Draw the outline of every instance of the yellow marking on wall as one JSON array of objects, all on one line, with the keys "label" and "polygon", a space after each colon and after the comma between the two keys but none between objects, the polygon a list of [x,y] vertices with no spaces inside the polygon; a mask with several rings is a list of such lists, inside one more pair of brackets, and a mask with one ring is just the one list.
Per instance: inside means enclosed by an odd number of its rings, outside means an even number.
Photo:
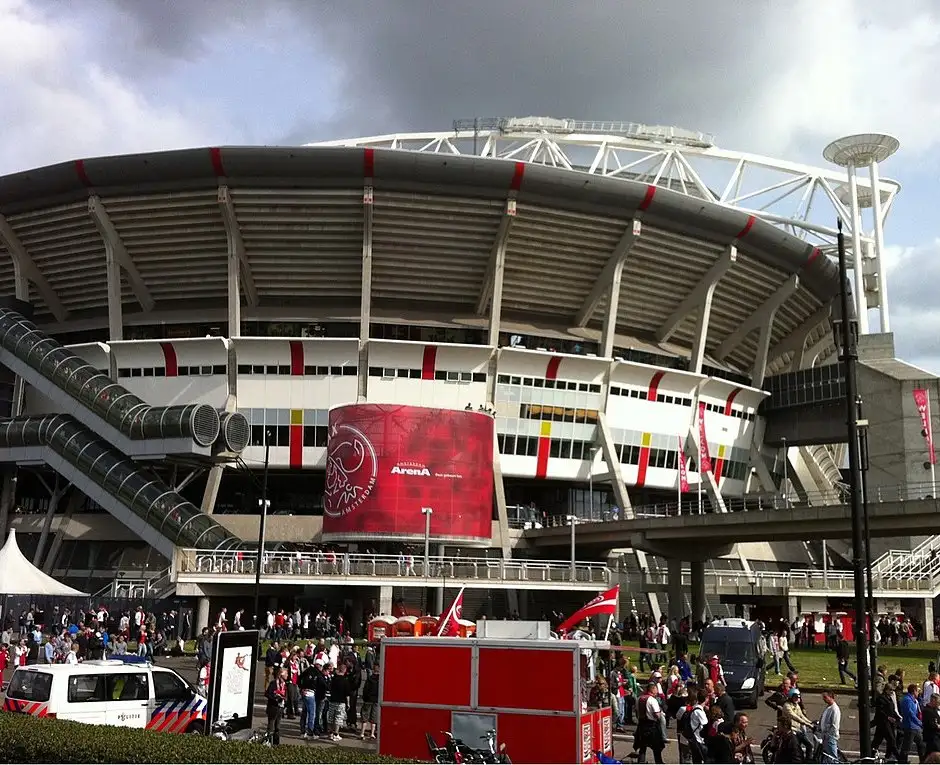
[{"label": "yellow marking on wall", "polygon": [[303,410],[290,410],[290,425],[303,425]]},{"label": "yellow marking on wall", "polygon": [[651,433],[643,433],[642,437],[641,446],[644,448],[649,448],[651,444]]},{"label": "yellow marking on wall", "polygon": [[540,427],[540,437],[550,437],[551,431],[551,421],[542,421]]},{"label": "yellow marking on wall", "polygon": [[724,458],[726,449],[725,445],[719,445],[718,450],[717,456],[719,460],[725,459]]}]

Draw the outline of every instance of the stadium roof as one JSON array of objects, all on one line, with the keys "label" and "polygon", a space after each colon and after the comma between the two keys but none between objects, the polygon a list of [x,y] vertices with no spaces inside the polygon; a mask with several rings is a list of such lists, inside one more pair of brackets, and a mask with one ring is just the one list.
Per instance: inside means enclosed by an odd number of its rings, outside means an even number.
[{"label": "stadium roof", "polygon": [[624,258],[617,326],[617,345],[654,345],[686,355],[692,347],[703,290],[735,244],[737,257],[716,285],[706,348],[711,359],[748,371],[756,359],[760,318],[776,305],[769,361],[782,367],[800,347],[827,345],[830,306],[838,290],[837,267],[815,247],[750,213],[645,183],[499,159],[344,147],[230,147],[197,149],[79,160],[0,177],[0,294],[15,294],[15,261],[36,309],[36,320],[52,331],[108,324],[107,257],[119,259],[125,323],[194,320],[197,311],[225,317],[229,252],[243,259],[244,317],[323,320],[358,317],[360,312],[365,202],[372,202],[372,311],[374,318],[484,326],[493,255],[499,236],[506,236],[502,320],[507,329],[529,328],[589,337],[599,334],[613,260]]}]

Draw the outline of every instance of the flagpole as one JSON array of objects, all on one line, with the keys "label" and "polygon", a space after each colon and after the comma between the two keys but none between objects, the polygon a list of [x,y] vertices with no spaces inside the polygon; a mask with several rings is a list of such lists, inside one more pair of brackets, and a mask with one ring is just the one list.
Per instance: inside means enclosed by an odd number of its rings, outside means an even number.
[{"label": "flagpole", "polygon": [[604,641],[607,641],[613,624],[614,618],[613,614],[610,614],[607,626],[604,636]]}]

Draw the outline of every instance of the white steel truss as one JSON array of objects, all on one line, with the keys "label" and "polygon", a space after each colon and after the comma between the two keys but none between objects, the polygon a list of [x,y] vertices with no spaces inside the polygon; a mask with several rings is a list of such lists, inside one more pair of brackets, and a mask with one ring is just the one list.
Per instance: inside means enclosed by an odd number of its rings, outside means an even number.
[{"label": "white steel truss", "polygon": [[[455,122],[452,131],[392,134],[315,143],[310,146],[356,146],[505,159],[546,165],[563,169],[644,182],[715,203],[746,211],[826,251],[835,243],[837,218],[842,220],[850,241],[855,222],[844,201],[849,179],[840,168],[825,169],[758,155],[719,149],[711,135],[674,128],[621,122],[591,122],[532,117],[467,120]],[[896,181],[879,179],[882,227],[901,186]],[[858,177],[859,194],[871,193],[871,179]],[[874,239],[874,221],[870,230],[859,231],[862,245]]]}]

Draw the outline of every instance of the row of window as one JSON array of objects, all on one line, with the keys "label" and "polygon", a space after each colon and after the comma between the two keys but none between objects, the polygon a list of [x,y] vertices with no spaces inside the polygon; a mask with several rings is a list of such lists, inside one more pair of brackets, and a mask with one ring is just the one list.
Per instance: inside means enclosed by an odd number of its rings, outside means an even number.
[{"label": "row of window", "polygon": [[[649,400],[648,391],[644,389],[626,387],[611,385],[610,390],[611,395],[616,395],[633,398],[641,400]],[[688,407],[692,407],[692,399],[687,397],[675,396],[665,393],[656,393],[655,401],[660,403],[675,404]]]},{"label": "row of window", "polygon": [[557,422],[596,424],[598,417],[598,411],[593,409],[577,408],[570,408],[537,404],[523,404],[520,408],[520,418]]},{"label": "row of window", "polygon": [[706,411],[708,411],[748,421],[753,421],[755,416],[754,412],[747,412],[742,409],[732,407],[728,412],[725,406],[707,402],[704,402]]},{"label": "row of window", "polygon": [[[486,383],[486,373],[478,372],[435,370],[434,379],[438,381],[465,383]],[[374,366],[370,366],[368,371],[369,377],[413,379],[422,379],[422,370],[413,368],[389,368]]]},{"label": "row of window", "polygon": [[[269,445],[273,447],[290,447],[290,426],[284,425],[267,426],[261,425],[251,425],[251,433],[250,446],[265,446],[265,430],[269,433]],[[328,439],[328,427],[324,425],[302,425],[302,431],[303,447],[326,447]]]},{"label": "row of window", "polygon": [[[177,371],[177,376],[201,376],[224,375],[228,372],[225,364],[220,365],[178,366]],[[118,378],[166,377],[166,369],[163,365],[158,367],[123,367],[118,369]]]},{"label": "row of window", "polygon": [[497,383],[503,385],[510,385],[539,388],[586,392],[599,394],[602,390],[599,384],[562,380],[556,380],[534,377],[500,374],[497,378]]},{"label": "row of window", "polygon": [[[305,365],[303,369],[303,376],[356,376],[358,372],[357,364],[345,364],[343,365]],[[291,368],[290,364],[268,365],[258,365],[238,364],[237,369],[238,374],[247,376],[258,375],[264,375],[287,376],[291,375]]]},{"label": "row of window", "polygon": [[[580,440],[550,439],[549,456],[555,458],[581,460],[590,459],[597,447],[593,442]],[[498,434],[497,439],[501,455],[538,456],[539,437]],[[678,470],[678,450],[650,448],[648,467],[674,470]],[[725,461],[722,466],[722,477],[733,480],[743,480],[747,477],[748,464],[743,462]],[[640,465],[641,446],[618,444],[616,447],[621,464]],[[689,470],[695,470],[693,460]]]}]

